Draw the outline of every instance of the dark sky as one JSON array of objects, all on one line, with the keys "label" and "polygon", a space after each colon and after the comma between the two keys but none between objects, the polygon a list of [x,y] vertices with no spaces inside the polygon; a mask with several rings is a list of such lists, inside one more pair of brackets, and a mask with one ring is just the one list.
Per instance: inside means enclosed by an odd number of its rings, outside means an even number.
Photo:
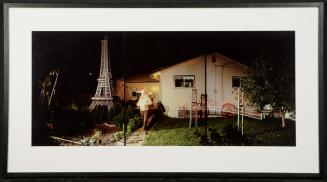
[{"label": "dark sky", "polygon": [[288,60],[290,64],[294,64],[295,44],[295,33],[291,31],[265,31],[255,32],[250,32],[32,32],[32,38],[33,86],[37,87],[39,80],[43,79],[47,71],[51,68],[60,68],[60,74],[58,88],[61,93],[76,93],[80,94],[93,93],[97,84],[97,79],[100,65],[101,47],[100,42],[106,33],[109,38],[109,54],[112,67],[113,79],[120,78],[125,75],[150,72],[161,67],[172,65],[203,54],[205,53],[218,52],[244,64],[251,65],[254,59],[260,56],[266,56],[281,57]]}]

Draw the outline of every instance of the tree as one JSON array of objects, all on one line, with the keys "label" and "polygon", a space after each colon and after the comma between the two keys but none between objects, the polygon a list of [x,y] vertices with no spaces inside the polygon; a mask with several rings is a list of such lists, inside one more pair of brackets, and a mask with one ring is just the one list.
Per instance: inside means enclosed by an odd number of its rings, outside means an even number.
[{"label": "tree", "polygon": [[56,92],[59,73],[59,69],[53,69],[46,73],[44,79],[40,80],[39,85],[38,91],[39,95],[33,101],[33,112],[35,108],[35,110],[32,114],[33,119],[32,126],[33,127],[32,132],[32,141],[33,145],[44,145],[49,143],[48,137],[54,129],[54,114],[55,110],[58,106],[58,104],[56,96]]},{"label": "tree", "polygon": [[295,67],[294,63],[290,60],[281,58],[271,57],[270,58],[264,57],[258,57],[254,62],[254,64],[249,67],[246,72],[248,76],[242,80],[242,88],[244,91],[247,98],[260,110],[268,104],[273,107],[274,110],[280,113],[282,125],[282,127],[285,127],[285,115],[286,111],[295,111]]},{"label": "tree", "polygon": [[51,103],[52,103],[53,97],[55,94],[56,87],[59,75],[59,69],[55,70],[53,70],[49,72],[45,79],[40,83],[40,95],[39,100],[40,104],[45,106],[50,107]]}]

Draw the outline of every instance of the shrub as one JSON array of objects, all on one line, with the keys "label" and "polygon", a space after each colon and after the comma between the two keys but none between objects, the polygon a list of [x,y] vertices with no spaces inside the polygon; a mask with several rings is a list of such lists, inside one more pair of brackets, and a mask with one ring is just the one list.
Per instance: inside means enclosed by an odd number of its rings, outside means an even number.
[{"label": "shrub", "polygon": [[116,115],[117,117],[117,112],[115,107],[112,107],[108,112],[106,118],[107,121],[113,121],[113,119]]},{"label": "shrub", "polygon": [[108,112],[107,107],[96,107],[95,111],[97,114],[97,121],[100,122],[107,121],[116,123],[113,120],[118,114],[122,112],[121,106],[122,107],[120,103],[116,102],[114,102],[113,107],[110,108]]},{"label": "shrub", "polygon": [[124,112],[121,112],[113,118],[113,121],[116,126],[120,129],[123,129],[124,122],[127,120],[126,116]]},{"label": "shrub", "polygon": [[209,131],[208,133],[208,137],[207,139],[205,135],[200,133],[199,131],[195,131],[194,135],[200,138],[200,144],[203,145],[224,145],[223,138],[217,131],[216,129],[209,128],[208,131]]},{"label": "shrub", "polygon": [[106,106],[99,106],[95,107],[95,108],[93,112],[97,113],[96,114],[96,122],[99,123],[106,121],[107,117],[108,110]]},{"label": "shrub", "polygon": [[220,135],[217,131],[218,130],[210,128],[208,129],[209,131],[209,143],[212,145],[223,145],[223,137],[221,136]]},{"label": "shrub", "polygon": [[206,145],[207,141],[207,139],[205,135],[200,133],[197,129],[194,133],[195,136],[200,138],[200,144],[202,145]]},{"label": "shrub", "polygon": [[121,140],[124,136],[124,135],[123,131],[119,131],[114,134],[115,141],[117,141]]},{"label": "shrub", "polygon": [[140,126],[141,120],[141,119],[138,114],[134,112],[133,107],[133,105],[129,103],[125,103],[127,107],[127,108],[125,111],[120,109],[120,111],[112,120],[113,122],[121,131],[116,132],[115,135],[115,139],[116,141],[122,139],[124,136],[124,130],[125,124],[127,125],[126,130],[126,137],[128,137],[132,132],[134,130],[138,127]]},{"label": "shrub", "polygon": [[97,145],[101,144],[100,135],[101,137],[101,131],[97,129],[94,129],[93,134],[91,137],[83,138],[81,141],[81,145],[87,146],[92,145]]},{"label": "shrub", "polygon": [[78,108],[77,104],[73,103],[70,104],[72,105],[65,106],[64,109],[74,111],[78,111],[79,108]]},{"label": "shrub", "polygon": [[[138,128],[140,126],[141,122],[141,118],[139,116],[135,116],[134,118],[129,119],[129,121],[127,125],[126,132],[126,137],[130,136],[134,130]],[[124,124],[122,127],[122,131],[120,131],[116,132],[114,136],[116,141],[120,140],[120,139],[124,138]]]},{"label": "shrub", "polygon": [[120,109],[119,108],[120,112],[113,117],[113,119],[112,119],[115,125],[119,127],[118,128],[122,129],[125,122],[128,121],[129,123],[130,119],[134,119],[138,117],[139,116],[135,113],[134,112],[133,107],[130,103],[127,107],[127,109],[125,111]]},{"label": "shrub", "polygon": [[229,123],[225,125],[221,134],[215,129],[213,128],[209,128],[208,131],[208,138],[203,134],[196,131],[194,134],[195,136],[200,137],[200,143],[203,145],[234,145],[238,146],[245,145],[250,145],[254,142],[250,138],[250,137],[246,135],[241,133],[236,126],[234,126],[230,123]]},{"label": "shrub", "polygon": [[224,138],[224,143],[227,145],[236,145],[238,146],[243,145],[250,145],[251,143],[251,142],[248,136],[244,134],[242,135],[238,128],[230,123],[229,123],[224,126],[222,134],[223,134]]},{"label": "shrub", "polygon": [[127,134],[125,135],[129,136],[129,134],[140,126],[141,122],[141,118],[139,116],[135,116],[134,118],[129,119],[129,121],[127,125]]},{"label": "shrub", "polygon": [[94,123],[91,122],[96,120],[96,113],[91,111],[86,107],[79,109],[75,109],[79,107],[78,106],[73,104],[67,107],[63,107],[57,110],[54,114],[54,133],[57,134],[74,134],[84,132],[88,127]]},{"label": "shrub", "polygon": [[134,115],[134,114],[133,110],[132,105],[128,105],[127,109],[125,115],[126,113],[126,118],[129,119],[131,119]]},{"label": "shrub", "polygon": [[82,107],[84,108],[80,109],[79,114],[80,115],[79,119],[82,121],[87,122],[91,122],[96,120],[96,113],[92,111],[87,107]]},{"label": "shrub", "polygon": [[127,100],[124,104],[126,107],[127,105],[127,109],[130,105],[133,109],[134,108],[136,107],[136,103],[138,102],[130,100],[128,102]]}]

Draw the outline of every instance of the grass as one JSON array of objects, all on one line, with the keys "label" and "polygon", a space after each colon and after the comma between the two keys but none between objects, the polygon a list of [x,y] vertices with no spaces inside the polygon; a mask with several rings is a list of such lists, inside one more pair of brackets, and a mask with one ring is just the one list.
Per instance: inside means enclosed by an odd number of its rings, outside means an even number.
[{"label": "grass", "polygon": [[[144,145],[149,146],[195,146],[202,145],[200,137],[196,136],[195,133],[196,132],[203,134],[204,132],[204,123],[199,122],[199,126],[197,127],[188,128],[189,119],[172,118],[166,117],[161,117],[148,133],[147,137],[145,139]],[[246,137],[251,143],[246,145],[263,146],[295,146],[295,121],[290,120],[286,120],[286,127],[284,128],[281,127],[280,120],[275,119],[269,120],[257,120],[249,118],[244,118],[244,137]],[[230,122],[235,128],[237,123],[237,117],[233,118],[209,118],[207,122],[209,128],[215,129],[222,137],[224,132],[224,127]]]}]

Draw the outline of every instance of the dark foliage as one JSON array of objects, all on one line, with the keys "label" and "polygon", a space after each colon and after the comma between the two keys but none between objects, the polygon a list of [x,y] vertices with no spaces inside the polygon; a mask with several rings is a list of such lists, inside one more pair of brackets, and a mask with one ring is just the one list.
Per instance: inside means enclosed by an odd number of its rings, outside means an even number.
[{"label": "dark foliage", "polygon": [[195,132],[195,136],[200,137],[200,143],[203,145],[225,146],[239,146],[250,145],[254,142],[253,138],[251,141],[250,137],[246,135],[241,133],[237,127],[232,125],[231,123],[227,123],[224,127],[222,132],[221,134],[214,128],[209,128],[208,131],[208,138],[203,134],[197,131]]},{"label": "dark foliage", "polygon": [[[56,135],[61,135],[63,134],[68,135],[72,135],[81,133],[85,132],[88,128],[94,124],[99,117],[98,112],[100,112],[96,110],[91,112],[88,108],[76,109],[64,107],[57,110],[54,115],[55,116],[54,121],[53,127],[54,129],[53,133]],[[100,117],[103,117],[101,113]]]},{"label": "dark foliage", "polygon": [[295,65],[290,63],[291,61],[281,57],[260,57],[255,60],[253,65],[248,68],[247,73],[248,77],[242,80],[242,88],[245,92],[250,101],[256,105],[258,109],[262,109],[266,104],[270,104],[273,108],[286,110],[293,111],[295,108]]},{"label": "dark foliage", "polygon": [[234,145],[238,146],[243,145],[251,145],[252,141],[250,139],[247,135],[241,133],[240,129],[230,123],[228,123],[223,129],[224,143],[227,145]]}]

